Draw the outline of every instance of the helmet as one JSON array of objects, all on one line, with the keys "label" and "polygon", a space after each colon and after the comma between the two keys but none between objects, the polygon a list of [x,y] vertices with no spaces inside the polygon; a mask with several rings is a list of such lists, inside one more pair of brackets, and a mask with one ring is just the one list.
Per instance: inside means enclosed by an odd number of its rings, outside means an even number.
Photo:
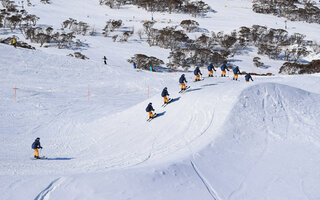
[{"label": "helmet", "polygon": [[149,104],[150,105],[152,105],[151,101]]},{"label": "helmet", "polygon": [[182,74],[182,76],[185,76],[185,74]]},{"label": "helmet", "polygon": [[163,88],[166,90],[167,90],[167,87]]},{"label": "helmet", "polygon": [[39,136],[38,138],[37,136],[36,140],[40,140]]}]

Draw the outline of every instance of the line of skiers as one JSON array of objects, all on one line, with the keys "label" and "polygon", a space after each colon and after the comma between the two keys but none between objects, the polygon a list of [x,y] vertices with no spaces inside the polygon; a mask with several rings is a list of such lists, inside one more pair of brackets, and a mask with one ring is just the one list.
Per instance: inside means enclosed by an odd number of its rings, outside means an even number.
[{"label": "line of skiers", "polygon": [[[226,62],[225,62],[220,66],[221,72],[221,77],[226,77],[226,71],[229,71],[228,67]],[[201,81],[200,76],[202,76],[202,74],[199,68],[200,67],[196,67],[194,71],[195,79],[195,81]],[[233,75],[234,73],[233,80],[238,80],[238,75],[241,74],[241,73],[238,66],[236,66],[232,69],[233,71]],[[209,73],[208,76],[209,77],[213,77],[213,71],[217,71],[216,70],[212,63],[210,63],[207,68]],[[253,80],[250,73],[247,73],[245,77],[246,82],[250,82],[248,81],[250,80],[254,81]],[[181,78],[180,78],[179,82],[182,83]],[[185,88],[185,84],[184,86],[181,88]]]},{"label": "line of skiers", "polygon": [[[185,74],[182,74],[179,79],[179,82],[181,86],[181,91],[187,90],[186,89],[186,85],[187,81],[185,77]],[[225,62],[220,66],[221,72],[221,77],[226,77],[226,70],[229,71],[227,64],[227,62]],[[164,100],[164,104],[168,104],[169,100],[167,96],[169,96],[169,94],[167,90],[167,87],[165,87],[162,92],[161,95],[162,96]],[[153,112],[154,110],[153,106],[152,108],[152,103],[150,102],[147,107],[145,111],[149,113],[149,119],[153,118],[154,116]],[[196,67],[194,71],[195,79],[195,81],[200,81],[200,74],[202,77],[202,74],[199,67]],[[241,73],[238,66],[237,66],[233,68],[233,72],[234,76],[233,75],[233,80],[238,80],[238,75],[241,74]],[[212,63],[209,64],[207,68],[209,72],[208,76],[211,77],[213,77],[213,71],[216,71],[215,68]],[[249,82],[249,80],[253,81],[252,77],[250,73],[247,73],[245,76],[245,81],[248,82]]]}]

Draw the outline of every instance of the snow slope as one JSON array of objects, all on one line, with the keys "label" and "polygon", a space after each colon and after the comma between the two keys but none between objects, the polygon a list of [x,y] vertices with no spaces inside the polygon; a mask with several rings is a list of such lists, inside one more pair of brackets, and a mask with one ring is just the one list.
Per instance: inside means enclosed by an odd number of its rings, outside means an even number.
[{"label": "snow slope", "polygon": [[[1,199],[20,199],[22,194],[13,191],[21,191],[26,199],[163,199],[259,199],[262,193],[266,199],[317,199],[319,192],[315,189],[319,184],[319,160],[317,156],[319,148],[319,87],[309,87],[319,81],[319,76],[308,76],[256,78],[254,84],[250,83],[232,81],[228,78],[215,77],[193,84],[191,74],[186,74],[192,88],[183,95],[178,93],[179,87],[176,81],[180,74],[153,73],[129,71],[118,68],[106,68],[95,63],[65,57],[50,55],[41,52],[18,49],[2,46],[2,50],[8,53],[0,59],[8,61],[1,69],[2,91],[1,100],[2,115],[1,136],[1,145],[5,151],[1,156]],[[35,161],[27,159],[33,154],[30,146],[34,137],[42,137],[43,153],[50,158],[44,161]],[[178,99],[165,108],[161,108],[160,90],[164,85],[164,80],[169,89],[170,97]],[[146,115],[144,108],[150,100],[154,103],[156,112],[164,114],[150,123],[145,121]],[[145,100],[145,76],[152,80],[152,97]],[[16,81],[20,83],[15,103],[13,86]],[[87,94],[87,84],[90,84],[92,92],[89,101]],[[125,78],[127,85],[122,87],[121,78]],[[15,64],[9,62],[14,56],[17,61]]]},{"label": "snow slope", "polygon": [[[182,72],[170,73],[154,73],[133,70],[126,60],[135,53],[144,53],[164,59],[168,57],[168,51],[155,47],[149,47],[146,43],[133,39],[127,43],[112,43],[110,38],[98,37],[83,37],[90,46],[81,51],[91,59],[86,61],[64,56],[72,50],[59,50],[51,48],[33,51],[0,45],[0,147],[0,199],[183,199],[319,199],[319,148],[320,98],[319,75],[254,77],[254,82],[246,83],[241,75],[238,82],[219,76],[196,83],[192,82],[193,74],[185,71],[191,89],[184,94],[179,94],[178,79]],[[75,1],[56,0],[52,5],[44,5],[31,1],[36,5],[29,10],[40,16],[40,24],[58,27],[62,21],[70,17],[85,21],[102,29],[106,20],[120,18],[129,26],[139,27],[150,14],[140,9],[129,7],[118,10],[112,10],[99,6],[97,2],[83,0],[75,7]],[[230,31],[243,25],[259,24],[281,29],[283,20],[275,17],[255,14],[249,9],[251,1],[207,1],[217,13],[209,13],[208,18],[197,18],[201,27],[216,31]],[[318,25],[299,23],[289,25],[289,31],[305,33],[308,38],[317,39]],[[30,145],[36,137],[40,137],[43,148],[41,155],[49,156],[48,160],[29,160],[34,155]],[[235,59],[241,70],[251,71],[253,51],[246,55],[238,55]],[[188,15],[155,13],[155,17],[165,21],[169,19],[171,24],[178,24],[181,20],[192,17]],[[145,121],[147,117],[145,107],[152,101],[157,113],[163,114],[149,123]],[[162,109],[161,89],[166,86],[171,96],[176,101]],[[277,71],[282,62],[262,60],[272,68],[260,72]],[[102,65],[103,54],[108,56],[108,66]],[[155,26],[166,26],[164,22]],[[53,12],[46,13],[49,7]]]}]

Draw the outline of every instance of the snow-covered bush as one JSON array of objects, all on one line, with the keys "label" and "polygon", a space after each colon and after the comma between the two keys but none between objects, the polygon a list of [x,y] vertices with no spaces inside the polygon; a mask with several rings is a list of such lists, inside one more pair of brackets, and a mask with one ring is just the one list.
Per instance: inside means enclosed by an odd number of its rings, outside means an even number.
[{"label": "snow-covered bush", "polygon": [[196,29],[199,25],[199,23],[193,20],[183,20],[182,22],[181,20],[180,26],[186,30],[187,32],[191,32]]},{"label": "snow-covered bush", "polygon": [[155,71],[155,67],[161,65],[165,64],[164,63],[163,61],[155,57],[151,56],[150,57],[143,54],[136,54],[130,59],[128,59],[128,62],[131,63],[136,63],[136,67],[140,69],[150,70],[149,69],[150,65]]},{"label": "snow-covered bush", "polygon": [[314,60],[308,64],[300,64],[295,62],[293,63],[287,62],[283,64],[279,71],[279,73],[283,74],[287,74],[291,75],[296,74],[307,74],[320,73],[320,60]]}]

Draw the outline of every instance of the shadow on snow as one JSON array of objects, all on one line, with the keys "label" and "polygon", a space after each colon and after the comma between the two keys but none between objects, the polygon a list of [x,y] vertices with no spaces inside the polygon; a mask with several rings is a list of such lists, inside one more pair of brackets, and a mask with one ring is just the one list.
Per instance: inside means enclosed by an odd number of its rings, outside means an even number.
[{"label": "shadow on snow", "polygon": [[185,94],[186,93],[191,92],[203,89],[201,88],[196,88],[194,89],[190,89],[186,90]]},{"label": "shadow on snow", "polygon": [[61,157],[57,157],[55,158],[47,158],[47,160],[70,160],[74,158]]}]

